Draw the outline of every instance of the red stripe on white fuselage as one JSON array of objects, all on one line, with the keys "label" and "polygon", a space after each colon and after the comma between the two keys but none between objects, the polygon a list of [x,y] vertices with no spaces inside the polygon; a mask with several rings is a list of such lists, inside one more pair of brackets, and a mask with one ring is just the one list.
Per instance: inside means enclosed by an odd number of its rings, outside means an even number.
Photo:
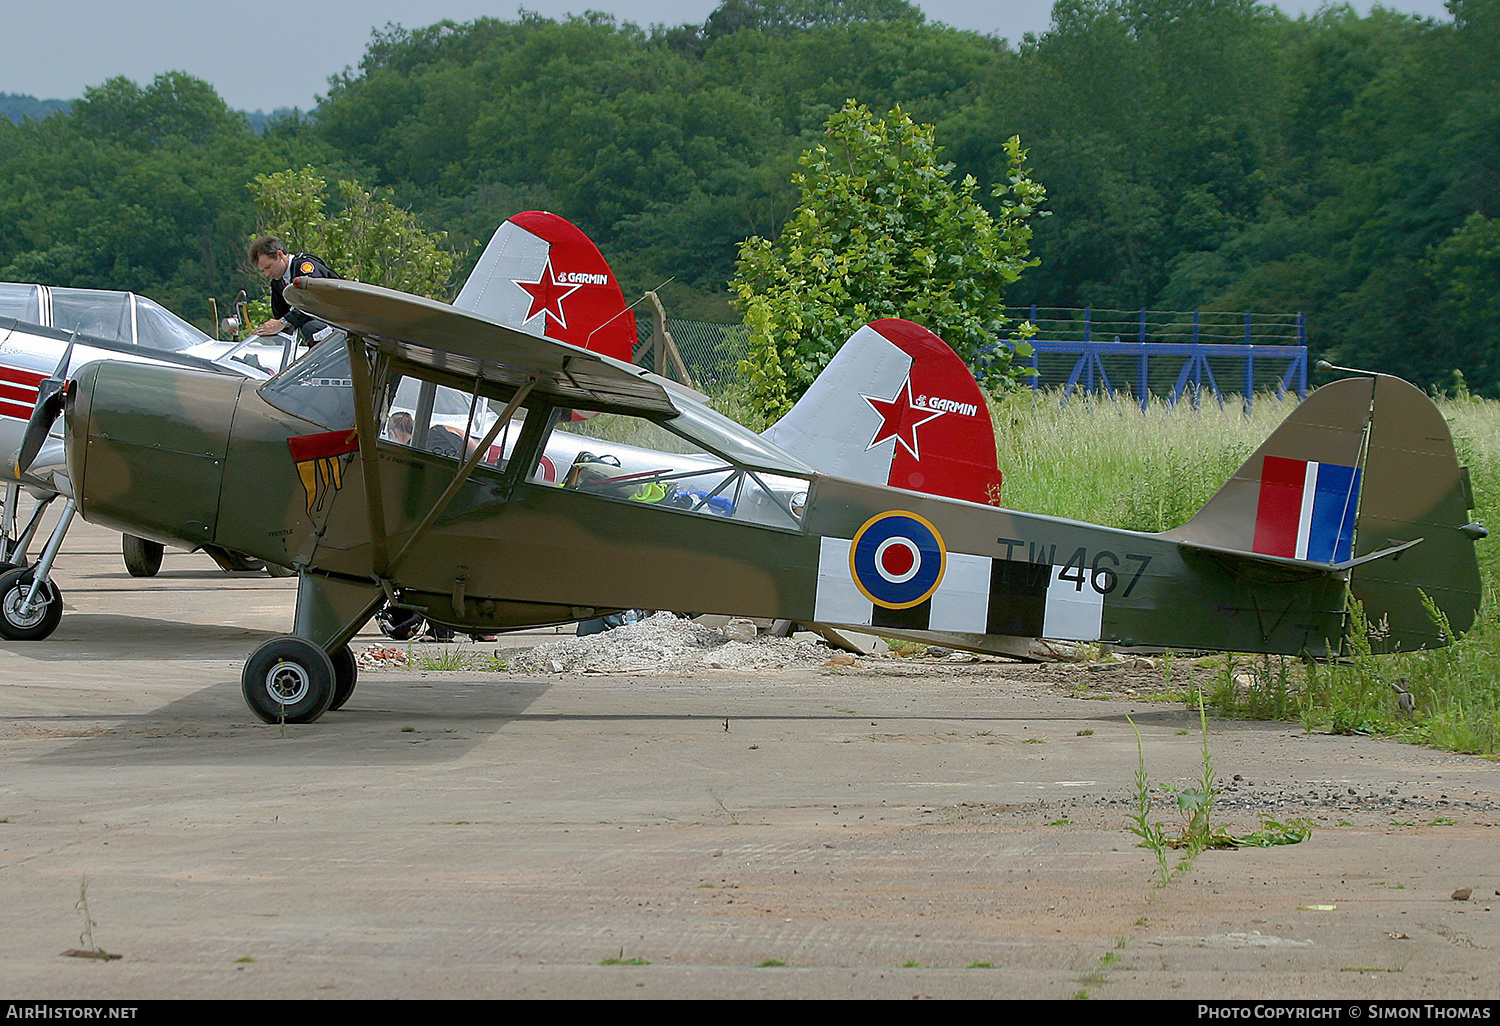
[{"label": "red stripe on white fuselage", "polygon": [[38,397],[38,385],[48,376],[32,370],[0,364],[0,415],[28,422]]}]

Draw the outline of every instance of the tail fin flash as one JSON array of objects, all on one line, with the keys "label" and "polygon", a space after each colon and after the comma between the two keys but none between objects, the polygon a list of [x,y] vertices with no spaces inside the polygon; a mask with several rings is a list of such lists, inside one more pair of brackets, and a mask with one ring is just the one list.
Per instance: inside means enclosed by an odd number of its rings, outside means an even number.
[{"label": "tail fin flash", "polygon": [[1001,484],[993,428],[986,402],[968,368],[936,334],[907,320],[886,319],[873,322],[853,334],[794,408],[763,434],[771,441],[824,472],[851,479],[983,503],[998,504]]},{"label": "tail fin flash", "polygon": [[1482,594],[1474,543],[1485,532],[1468,517],[1473,504],[1466,469],[1459,465],[1449,429],[1439,410],[1420,390],[1398,378],[1381,375],[1340,380],[1319,388],[1295,410],[1189,523],[1164,535],[1189,548],[1208,551],[1245,573],[1344,573],[1382,647],[1411,649],[1445,642],[1424,605],[1423,594],[1444,614],[1452,631],[1463,632],[1473,624]]},{"label": "tail fin flash", "polygon": [[548,212],[528,211],[512,216],[496,230],[455,301],[454,306],[527,331],[630,362],[637,339],[634,313],[627,309],[619,283],[599,250],[584,232],[562,217]]}]

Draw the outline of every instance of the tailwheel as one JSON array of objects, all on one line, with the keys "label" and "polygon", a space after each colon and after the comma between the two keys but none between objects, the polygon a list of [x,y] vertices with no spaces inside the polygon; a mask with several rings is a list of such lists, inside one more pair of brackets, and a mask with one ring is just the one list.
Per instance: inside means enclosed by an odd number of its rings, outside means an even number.
[{"label": "tailwheel", "polygon": [[32,591],[34,576],[33,567],[17,567],[0,574],[0,635],[7,640],[40,640],[50,636],[59,624],[62,613],[62,599],[59,589],[49,580],[44,580],[32,604],[28,605],[27,600]]},{"label": "tailwheel", "polygon": [[316,720],[330,707],[336,692],[336,677],[334,663],[321,647],[297,636],[284,636],[264,642],[247,660],[242,673],[242,691],[249,708],[264,722],[310,723]]},{"label": "tailwheel", "polygon": [[331,662],[334,670],[335,684],[334,697],[329,707],[330,711],[342,708],[352,695],[355,688],[357,677],[357,664],[353,653],[347,643],[338,647],[331,655]]}]

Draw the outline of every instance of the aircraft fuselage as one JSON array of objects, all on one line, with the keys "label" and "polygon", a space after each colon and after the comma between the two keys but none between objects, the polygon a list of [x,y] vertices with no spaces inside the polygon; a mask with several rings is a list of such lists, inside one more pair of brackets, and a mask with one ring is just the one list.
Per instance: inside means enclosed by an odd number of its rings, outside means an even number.
[{"label": "aircraft fuselage", "polygon": [[374,504],[382,523],[373,529],[364,452],[295,460],[288,439],[334,433],[272,405],[248,381],[158,366],[101,363],[80,372],[68,410],[71,470],[85,519],[169,544],[213,544],[300,569],[308,595],[299,600],[298,631],[331,648],[357,612],[389,591],[435,620],[463,629],[501,629],[569,621],[624,607],[741,615],[860,628],[896,637],[945,633],[958,646],[996,650],[996,639],[1050,638],[1248,652],[1323,653],[1344,634],[1344,583],[1332,577],[1250,581],[1163,538],[811,474],[800,514],[752,521],[564,487],[519,471],[515,458],[535,466],[545,439],[518,448],[510,465],[477,465],[425,530],[418,530],[455,478],[456,460],[381,439],[375,447]]}]

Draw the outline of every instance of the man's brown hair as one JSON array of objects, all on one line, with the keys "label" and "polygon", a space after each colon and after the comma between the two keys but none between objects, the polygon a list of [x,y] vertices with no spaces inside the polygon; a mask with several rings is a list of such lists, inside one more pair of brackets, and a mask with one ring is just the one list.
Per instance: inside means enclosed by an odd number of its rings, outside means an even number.
[{"label": "man's brown hair", "polygon": [[273,257],[278,253],[289,252],[285,243],[281,238],[267,234],[258,237],[251,243],[248,254],[251,264],[256,264],[261,256]]}]

